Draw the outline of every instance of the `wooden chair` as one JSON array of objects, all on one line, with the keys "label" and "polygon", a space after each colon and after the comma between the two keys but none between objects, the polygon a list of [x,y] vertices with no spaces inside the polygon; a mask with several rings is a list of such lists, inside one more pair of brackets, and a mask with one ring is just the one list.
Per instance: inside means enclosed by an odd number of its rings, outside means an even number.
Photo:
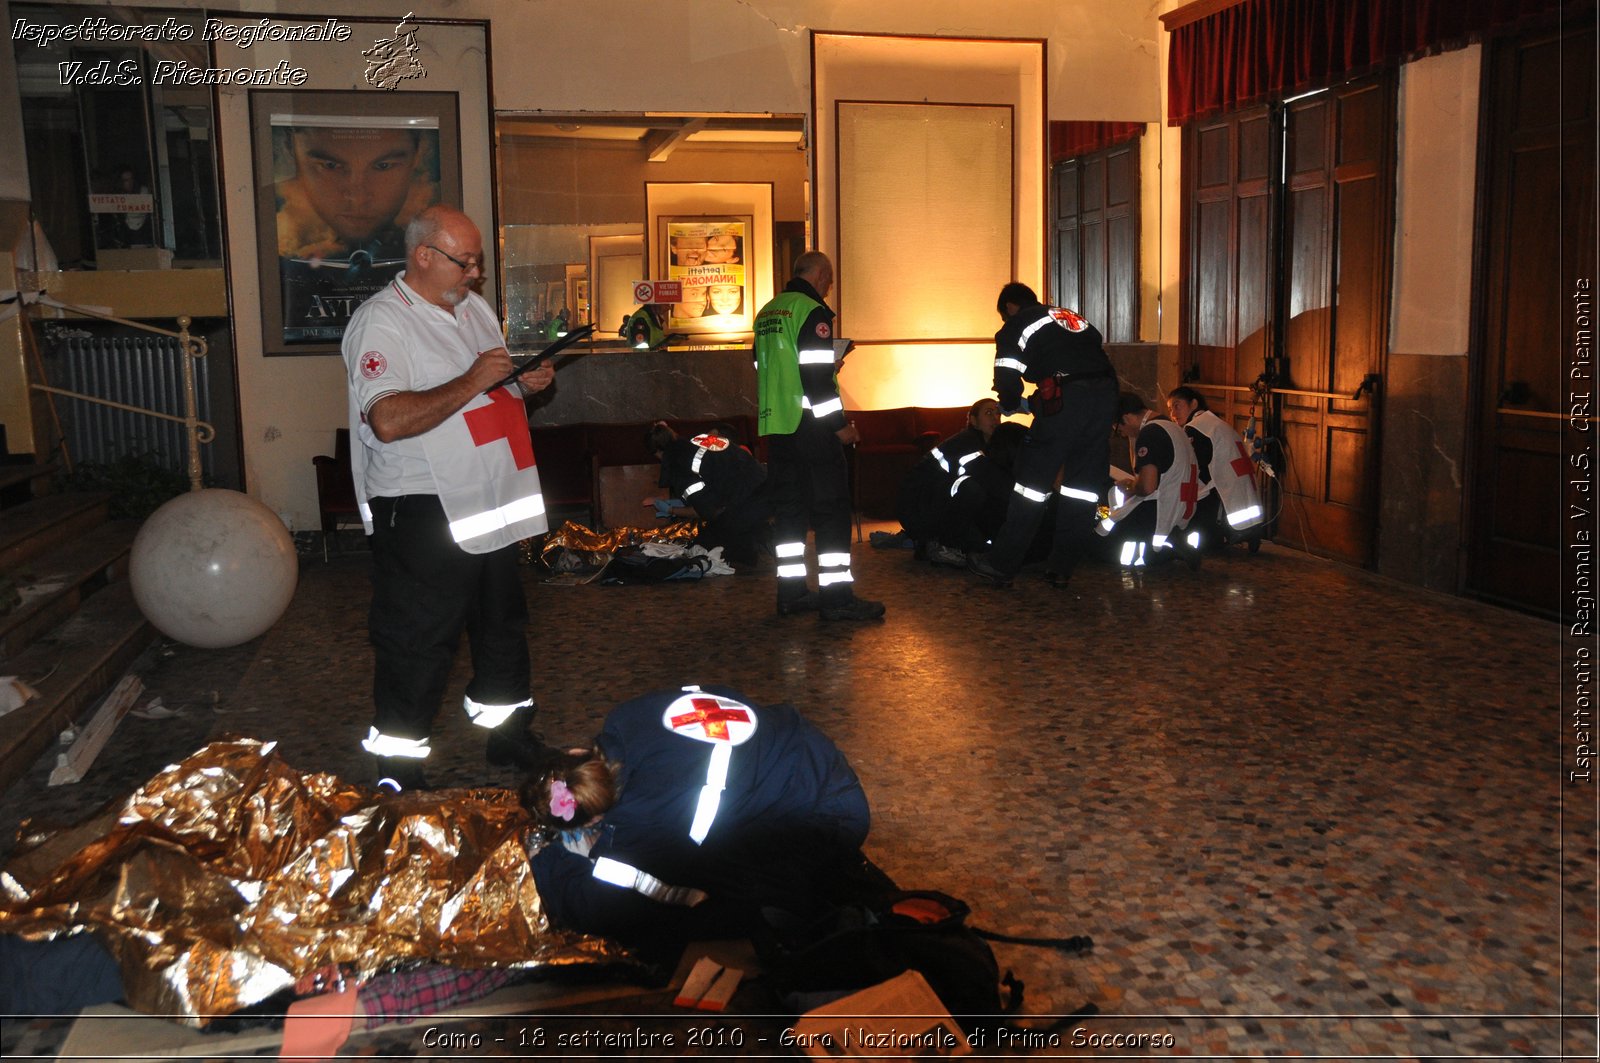
[{"label": "wooden chair", "polygon": [[349,429],[340,427],[335,434],[334,455],[318,455],[312,458],[316,476],[319,510],[323,539],[324,561],[328,561],[328,541],[336,532],[341,523],[361,523],[351,469]]}]

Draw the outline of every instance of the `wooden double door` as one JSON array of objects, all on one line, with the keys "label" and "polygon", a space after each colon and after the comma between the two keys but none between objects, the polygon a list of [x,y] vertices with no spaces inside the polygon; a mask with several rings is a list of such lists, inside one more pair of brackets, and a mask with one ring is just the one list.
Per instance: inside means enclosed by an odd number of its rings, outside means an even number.
[{"label": "wooden double door", "polygon": [[1243,110],[1186,127],[1184,139],[1185,211],[1182,358],[1186,379],[1209,395],[1213,407],[1242,433],[1251,428],[1273,441],[1265,453],[1276,474],[1272,482],[1277,541],[1365,566],[1373,561],[1377,505],[1378,432],[1388,304],[1394,170],[1394,92],[1392,75],[1385,72],[1290,101]]}]

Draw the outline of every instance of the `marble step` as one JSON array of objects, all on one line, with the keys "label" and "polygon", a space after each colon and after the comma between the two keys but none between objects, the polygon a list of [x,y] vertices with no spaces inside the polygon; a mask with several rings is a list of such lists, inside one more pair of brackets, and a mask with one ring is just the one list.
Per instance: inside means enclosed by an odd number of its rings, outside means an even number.
[{"label": "marble step", "polygon": [[18,675],[40,694],[0,720],[0,790],[9,789],[41,755],[54,747],[61,731],[82,717],[113,686],[134,661],[158,636],[135,605],[128,582],[120,580],[90,598],[64,623],[34,641],[26,650],[5,662],[6,674]]},{"label": "marble step", "polygon": [[106,522],[109,517],[110,499],[109,494],[69,492],[42,496],[17,506],[0,510],[0,575],[5,575],[26,560],[45,552],[62,542],[73,539]]},{"label": "marble step", "polygon": [[0,671],[5,671],[5,662],[22,651],[30,642],[66,620],[87,598],[109,584],[126,577],[130,548],[141,524],[137,521],[124,520],[104,524],[65,541],[55,542],[51,549],[25,560],[4,575],[21,601],[10,612],[0,613]]}]

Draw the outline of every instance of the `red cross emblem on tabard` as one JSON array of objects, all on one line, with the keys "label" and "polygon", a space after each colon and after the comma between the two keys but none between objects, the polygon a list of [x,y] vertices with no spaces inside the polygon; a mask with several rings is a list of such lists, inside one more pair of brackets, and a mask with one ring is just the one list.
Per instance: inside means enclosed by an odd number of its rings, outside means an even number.
[{"label": "red cross emblem on tabard", "polygon": [[1241,441],[1236,441],[1235,445],[1239,453],[1239,457],[1230,461],[1230,465],[1237,475],[1241,477],[1252,475],[1253,469],[1253,464]]},{"label": "red cross emblem on tabard", "polygon": [[535,466],[535,460],[527,425],[527,415],[523,403],[506,388],[501,386],[490,394],[491,403],[466,412],[464,418],[475,445],[481,447],[502,439],[506,440],[516,466],[519,470]]},{"label": "red cross emblem on tabard", "polygon": [[689,702],[695,711],[671,717],[670,721],[674,730],[697,724],[704,726],[706,737],[721,740],[729,740],[728,721],[751,722],[747,711],[741,708],[726,708],[714,699],[704,698],[693,698]]},{"label": "red cross emblem on tabard", "polygon": [[1179,496],[1184,505],[1184,511],[1183,515],[1185,519],[1192,517],[1195,511],[1198,499],[1198,471],[1196,465],[1191,464],[1188,476],[1180,485]]}]

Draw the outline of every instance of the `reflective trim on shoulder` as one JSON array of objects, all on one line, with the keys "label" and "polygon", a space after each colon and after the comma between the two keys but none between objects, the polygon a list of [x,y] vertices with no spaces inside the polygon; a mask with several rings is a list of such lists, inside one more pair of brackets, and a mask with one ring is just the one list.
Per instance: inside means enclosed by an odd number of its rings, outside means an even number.
[{"label": "reflective trim on shoulder", "polygon": [[701,844],[712,826],[720,804],[720,796],[725,789],[732,752],[732,745],[720,743],[713,746],[712,755],[708,766],[706,782],[702,788],[690,830],[690,837],[697,845]]},{"label": "reflective trim on shoulder", "polygon": [[1030,338],[1053,320],[1048,314],[1033,322],[1022,330],[1018,340],[1018,348],[1024,350]]}]

